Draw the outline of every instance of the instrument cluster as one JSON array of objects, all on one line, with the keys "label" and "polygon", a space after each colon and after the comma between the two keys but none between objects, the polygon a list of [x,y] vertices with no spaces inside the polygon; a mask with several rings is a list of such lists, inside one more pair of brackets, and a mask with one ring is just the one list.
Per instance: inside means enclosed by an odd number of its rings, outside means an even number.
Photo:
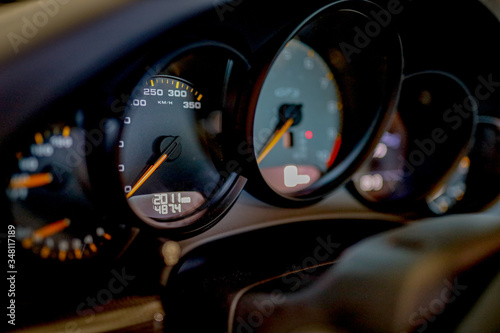
[{"label": "instrument cluster", "polygon": [[345,45],[359,38],[359,27],[368,26],[372,21],[370,14],[384,9],[370,2],[342,1],[323,7],[268,40],[252,57],[248,51],[220,41],[193,37],[187,42],[180,38],[168,46],[155,47],[129,61],[121,77],[99,77],[95,96],[73,109],[55,112],[58,118],[17,135],[8,157],[4,194],[11,221],[16,227],[19,244],[38,259],[66,263],[119,255],[133,238],[133,229],[142,229],[161,237],[183,239],[199,234],[221,220],[244,189],[267,204],[282,207],[301,207],[317,203],[345,183],[352,195],[373,210],[410,216],[434,215],[481,210],[498,197],[498,190],[482,191],[480,184],[498,178],[499,118],[486,112],[467,82],[456,76],[453,70],[412,69],[412,57],[403,53],[405,37],[393,24],[375,36],[360,52],[346,53]]}]

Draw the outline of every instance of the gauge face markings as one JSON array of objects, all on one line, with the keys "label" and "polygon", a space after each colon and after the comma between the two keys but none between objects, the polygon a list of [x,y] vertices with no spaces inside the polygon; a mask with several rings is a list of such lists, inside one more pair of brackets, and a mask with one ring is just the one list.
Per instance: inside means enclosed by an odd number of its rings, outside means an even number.
[{"label": "gauge face markings", "polygon": [[84,142],[85,144],[85,135],[83,130],[72,125],[56,124],[34,134],[30,144],[24,149],[16,153],[17,167],[12,174],[5,193],[9,199],[14,222],[17,227],[16,236],[24,249],[28,250],[43,259],[51,259],[63,262],[75,259],[84,259],[93,257],[99,253],[102,246],[113,238],[113,232],[96,222],[97,218],[91,212],[92,210],[84,194],[81,186],[86,170]]},{"label": "gauge face markings", "polygon": [[172,76],[156,76],[144,80],[136,89],[125,113],[122,136],[119,147],[119,169],[125,194],[131,207],[140,218],[160,222],[165,222],[182,218],[201,210],[217,188],[221,178],[204,145],[204,138],[198,124],[200,115],[203,111],[204,97],[191,83]]},{"label": "gauge face markings", "polygon": [[269,185],[279,192],[290,194],[296,193],[312,185],[328,171],[335,161],[341,141],[342,121],[342,104],[339,91],[330,68],[321,57],[310,47],[296,39],[292,39],[277,57],[268,73],[260,93],[255,114],[253,135],[255,151],[261,174]]}]

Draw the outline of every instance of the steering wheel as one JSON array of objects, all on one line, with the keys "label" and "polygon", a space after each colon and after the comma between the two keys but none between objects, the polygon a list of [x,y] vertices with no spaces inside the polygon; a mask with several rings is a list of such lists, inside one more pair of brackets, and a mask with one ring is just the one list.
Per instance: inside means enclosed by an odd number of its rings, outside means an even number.
[{"label": "steering wheel", "polygon": [[259,293],[248,292],[238,298],[229,317],[228,332],[312,333],[317,332],[452,332],[497,332],[500,326],[499,309],[500,276],[498,270],[500,243],[500,218],[495,216],[463,215],[421,221],[371,237],[348,249],[341,255],[336,264],[313,285],[295,294]]}]

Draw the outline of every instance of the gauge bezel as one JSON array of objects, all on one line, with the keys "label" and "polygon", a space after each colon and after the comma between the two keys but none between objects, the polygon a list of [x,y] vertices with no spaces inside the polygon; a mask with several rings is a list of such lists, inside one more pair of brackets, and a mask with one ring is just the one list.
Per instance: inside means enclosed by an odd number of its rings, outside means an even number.
[{"label": "gauge bezel", "polygon": [[498,190],[500,184],[500,156],[499,152],[500,132],[500,118],[488,115],[480,115],[474,137],[474,144],[469,154],[470,162],[470,167],[466,182],[467,189],[464,197],[460,204],[453,207],[449,212],[455,214],[477,212],[491,207],[500,201],[500,194]]},{"label": "gauge bezel", "polygon": [[[240,106],[240,114],[235,116],[237,125],[235,135],[238,139],[234,148],[239,154],[238,158],[244,167],[244,174],[249,180],[246,189],[255,197],[270,204],[283,207],[300,207],[312,204],[319,201],[349,178],[373,149],[387,122],[393,112],[393,107],[398,97],[399,88],[401,83],[403,62],[402,55],[402,46],[397,32],[391,25],[381,34],[382,44],[386,47],[384,55],[391,59],[388,67],[384,73],[385,78],[379,77],[386,85],[379,105],[366,122],[366,131],[362,134],[358,133],[358,139],[344,142],[339,156],[332,169],[315,184],[313,190],[308,192],[304,191],[299,195],[287,195],[276,191],[266,182],[259,169],[253,148],[253,135],[254,131],[253,122],[255,115],[258,98],[266,77],[274,61],[288,42],[309,27],[313,26],[323,19],[320,24],[325,24],[324,17],[339,15],[343,12],[354,13],[364,20],[369,19],[367,13],[372,10],[382,10],[379,6],[369,2],[344,1],[325,6],[312,14],[297,26],[291,27],[285,33],[279,34],[265,45],[256,58],[263,59],[261,62],[253,64],[253,68],[244,98]],[[315,33],[327,38],[326,31],[315,30]],[[345,27],[345,31],[352,30],[356,25],[353,21],[351,26]],[[315,45],[304,43],[316,51]],[[353,122],[349,122],[349,127],[353,127]],[[352,119],[355,115],[346,115]],[[357,127],[353,132],[361,130]],[[377,46],[379,41],[374,39]],[[333,66],[327,61],[330,67]]]},{"label": "gauge bezel", "polygon": [[[478,110],[474,100],[470,114],[470,130],[467,137],[462,138],[466,141],[460,148],[458,152],[448,164],[445,163],[447,169],[440,174],[435,176],[439,179],[430,186],[426,187],[418,193],[410,193],[406,198],[395,200],[388,199],[382,200],[371,200],[365,197],[357,188],[353,180],[350,180],[346,185],[346,189],[361,203],[372,210],[387,213],[406,215],[410,217],[424,217],[445,215],[455,212],[456,208],[452,207],[445,213],[440,214],[431,208],[428,201],[431,194],[437,192],[448,180],[456,171],[461,160],[469,154],[474,145],[474,133],[476,132],[478,119]],[[405,76],[402,87],[402,97],[404,96],[405,84],[405,80],[423,79],[432,82],[438,82],[438,80],[448,80],[457,86],[453,88],[458,88],[473,101],[474,99],[468,87],[457,77],[449,73],[441,71],[421,71],[423,72],[413,73]],[[405,127],[409,127],[413,132],[417,132],[417,125],[409,123],[403,123]],[[441,129],[447,121],[443,115],[443,123],[436,123],[434,128]],[[435,120],[441,118],[442,114],[438,113]],[[412,152],[406,152],[406,158]],[[442,161],[435,157],[435,162]],[[409,141],[413,141],[417,139],[412,137]],[[432,120],[426,118],[427,123]],[[447,110],[443,110],[444,115]]]},{"label": "gauge bezel", "polygon": [[[217,223],[234,203],[244,187],[246,180],[237,170],[231,170],[224,168],[232,161],[228,156],[228,147],[221,146],[223,159],[218,162],[217,167],[222,166],[218,173],[224,172],[225,181],[222,185],[218,186],[207,207],[202,210],[181,218],[163,223],[152,219],[139,217],[128,204],[123,191],[117,167],[119,159],[118,144],[123,126],[116,114],[109,119],[110,126],[105,134],[110,142],[105,146],[101,146],[101,156],[90,163],[98,163],[98,160],[108,160],[107,169],[95,174],[96,178],[107,177],[110,188],[106,188],[100,197],[111,197],[116,207],[120,207],[119,218],[123,219],[147,232],[158,233],[162,236],[174,239],[182,239],[191,237],[211,227]],[[157,75],[173,75],[190,82],[202,92],[203,87],[199,87],[200,77],[185,76],[181,73],[165,73],[166,68],[183,59],[193,56],[196,66],[207,66],[208,71],[231,61],[232,67],[223,72],[221,77],[218,94],[213,98],[222,112],[227,114],[234,109],[234,105],[239,95],[238,83],[249,67],[245,57],[231,47],[215,41],[207,40],[199,40],[188,43],[184,40],[180,45],[173,43],[167,48],[156,48],[137,62],[122,81],[116,83],[112,103],[120,100],[122,94],[128,95],[139,84],[145,79]],[[218,66],[210,65],[209,61],[215,57],[219,60]],[[223,131],[221,141],[226,142],[231,140]],[[124,103],[119,103],[120,107],[119,115],[124,112]],[[113,105],[108,105],[104,108],[113,110]],[[227,122],[227,118],[223,116],[223,122]],[[223,123],[223,128],[229,124]],[[198,71],[197,75],[203,75]],[[216,88],[212,86],[211,91]]]},{"label": "gauge bezel", "polygon": [[[28,238],[33,239],[33,236],[20,239],[16,238],[20,250],[18,255],[29,262],[30,269],[38,269],[40,265],[58,270],[64,267],[75,267],[78,274],[92,266],[96,267],[117,259],[122,255],[136,236],[136,232],[121,223],[115,224],[100,215],[99,204],[95,199],[92,192],[92,185],[89,181],[88,158],[91,153],[83,149],[88,140],[84,126],[84,114],[77,108],[68,108],[68,100],[64,99],[48,106],[52,114],[45,116],[41,122],[29,124],[16,133],[15,139],[4,152],[9,156],[2,168],[3,174],[10,177],[19,169],[15,155],[18,151],[29,150],[30,145],[34,144],[34,133],[42,133],[44,140],[55,135],[62,135],[64,127],[70,128],[73,145],[53,148],[66,150],[66,159],[56,159],[54,155],[37,157],[45,160],[46,167],[54,162],[68,174],[64,179],[57,183],[43,186],[48,188],[36,196],[50,196],[52,191],[59,193],[65,187],[64,199],[78,203],[72,206],[77,212],[71,217],[72,209],[58,209],[66,212],[61,217],[73,219],[82,217],[77,213],[85,211],[87,220],[73,221],[77,231],[68,232],[72,225],[66,230],[58,231],[56,235],[63,234],[72,240],[78,239],[82,241],[87,234],[95,237],[95,230],[81,222],[92,220],[91,227],[98,228],[102,227],[108,233],[110,238],[101,239],[101,242],[93,241],[96,251],[82,252],[82,257],[77,257],[71,247],[62,260],[58,255],[60,242],[56,242],[46,257],[40,254],[40,244],[36,250],[35,246],[25,247],[22,241]],[[16,230],[20,229],[13,211],[13,205],[17,203],[7,197],[5,190],[9,186],[7,178],[2,181],[3,189],[0,198],[0,207],[4,208],[7,224],[12,224]],[[25,210],[30,213],[32,206],[23,204],[19,209]],[[63,204],[60,198],[55,200],[53,195],[51,200],[58,205]],[[66,188],[68,184],[68,177],[72,178],[70,188]],[[60,130],[60,134],[55,134],[54,129]],[[48,208],[42,204],[42,211]],[[75,157],[80,158],[75,165]],[[38,215],[33,215],[34,219],[39,219]],[[46,219],[42,217],[37,223]],[[78,233],[85,230],[84,234]],[[32,172],[22,171],[28,174]]]}]

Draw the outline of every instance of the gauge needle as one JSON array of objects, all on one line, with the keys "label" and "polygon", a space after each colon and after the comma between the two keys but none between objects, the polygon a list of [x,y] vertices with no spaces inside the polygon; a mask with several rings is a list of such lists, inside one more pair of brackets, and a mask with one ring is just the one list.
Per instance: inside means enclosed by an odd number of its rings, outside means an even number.
[{"label": "gauge needle", "polygon": [[51,223],[34,231],[33,235],[33,239],[37,240],[38,239],[43,239],[52,235],[60,232],[65,229],[70,225],[70,221],[68,218],[64,218],[64,219]]},{"label": "gauge needle", "polygon": [[10,181],[9,188],[13,189],[26,188],[32,188],[41,187],[50,184],[53,180],[53,175],[50,173],[38,173],[40,174],[26,175],[14,176]]},{"label": "gauge needle", "polygon": [[165,150],[162,154],[156,161],[154,164],[149,167],[132,188],[130,192],[126,196],[127,199],[131,197],[144,183],[158,168],[161,165],[165,162],[169,155],[175,151],[179,144],[178,141],[178,136],[173,141]]},{"label": "gauge needle", "polygon": [[257,159],[257,163],[260,164],[262,161],[269,153],[275,146],[283,136],[290,128],[294,123],[294,119],[290,118],[284,123],[282,127],[275,131],[275,132],[269,140],[260,154]]}]

